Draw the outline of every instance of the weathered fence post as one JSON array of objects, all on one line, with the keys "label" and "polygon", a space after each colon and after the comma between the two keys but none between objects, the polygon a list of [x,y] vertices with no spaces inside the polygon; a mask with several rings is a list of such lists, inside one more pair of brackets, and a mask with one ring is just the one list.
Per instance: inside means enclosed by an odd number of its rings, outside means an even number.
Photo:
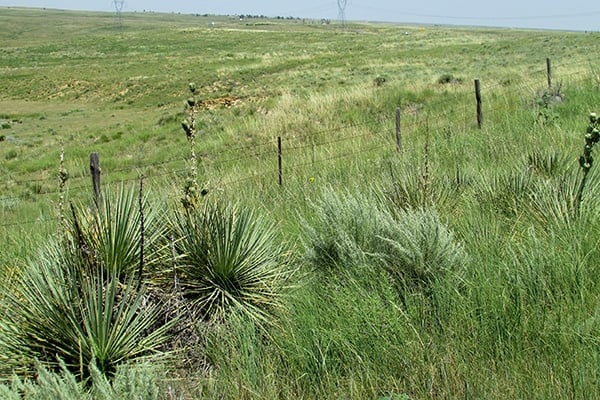
[{"label": "weathered fence post", "polygon": [[477,105],[477,118],[478,128],[481,129],[482,127],[483,119],[482,102],[480,86],[480,82],[477,78],[474,82],[475,82],[475,93]]},{"label": "weathered fence post", "polygon": [[96,206],[100,206],[101,196],[101,190],[100,177],[101,173],[100,162],[98,153],[95,152],[90,154],[90,171],[91,175],[94,194],[94,199]]},{"label": "weathered fence post", "polygon": [[396,139],[396,144],[398,152],[402,152],[401,133],[401,111],[400,107],[397,107],[396,110]]},{"label": "weathered fence post", "polygon": [[547,79],[548,84],[548,88],[551,89],[552,87],[552,71],[551,62],[550,58],[546,58]]},{"label": "weathered fence post", "polygon": [[282,164],[282,143],[280,135],[277,139],[278,153],[278,180],[279,186],[282,186],[283,182],[282,177],[283,177]]}]

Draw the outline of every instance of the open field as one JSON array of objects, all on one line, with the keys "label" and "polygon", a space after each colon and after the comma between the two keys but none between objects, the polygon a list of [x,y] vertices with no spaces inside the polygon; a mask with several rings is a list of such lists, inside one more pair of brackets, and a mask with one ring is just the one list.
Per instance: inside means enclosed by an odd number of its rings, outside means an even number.
[{"label": "open field", "polygon": [[[90,196],[89,153],[100,153],[103,188],[135,187],[144,175],[148,206],[166,214],[162,225],[178,226],[176,208],[188,173],[190,148],[180,122],[187,117],[188,83],[196,83],[198,183],[208,190],[207,202],[234,203],[273,223],[291,271],[273,324],[263,331],[252,314],[211,325],[200,320],[190,343],[178,337],[176,356],[140,374],[158,398],[322,398],[387,399],[456,398],[600,398],[600,289],[599,207],[600,183],[594,164],[584,182],[579,162],[591,111],[600,113],[600,33],[592,33],[379,24],[322,24],[317,21],[142,13],[123,13],[122,27],[115,28],[114,14],[0,7],[0,272],[4,278],[0,300],[8,299],[46,240],[59,235],[59,162],[62,147],[69,177],[63,194],[68,202],[86,202]],[[478,128],[473,80],[481,82],[483,122]],[[400,108],[402,151],[397,151],[395,109]],[[282,142],[282,182],[279,186],[277,138]],[[0,361],[21,359],[3,349]],[[552,61],[552,83],[548,83],[546,58]],[[156,279],[147,272],[145,283],[152,288]]]}]

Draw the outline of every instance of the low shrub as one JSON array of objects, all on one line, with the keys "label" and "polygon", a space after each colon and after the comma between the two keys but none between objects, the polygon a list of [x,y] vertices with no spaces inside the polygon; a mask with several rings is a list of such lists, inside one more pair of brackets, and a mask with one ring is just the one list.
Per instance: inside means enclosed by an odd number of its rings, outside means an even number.
[{"label": "low shrub", "polygon": [[23,399],[32,400],[60,399],[67,400],[118,400],[135,399],[154,400],[162,398],[159,382],[164,378],[164,373],[161,368],[150,364],[127,365],[118,368],[111,382],[98,370],[94,364],[90,365],[91,376],[87,383],[82,382],[63,364],[59,372],[53,372],[38,364],[35,380],[15,378],[10,384],[0,385],[0,398],[7,400],[19,400]]},{"label": "low shrub", "polygon": [[319,270],[347,268],[364,263],[369,258],[369,254],[374,248],[374,241],[379,230],[377,223],[378,205],[375,199],[366,195],[355,195],[348,193],[342,196],[331,189],[327,189],[319,200],[313,204],[314,215],[311,220],[303,220],[306,253],[310,264]]},{"label": "low shrub", "polygon": [[438,78],[437,83],[442,85],[445,84],[458,84],[462,82],[462,78],[458,78],[454,76],[451,74],[443,74]]},{"label": "low shrub", "polygon": [[314,205],[315,216],[311,222],[304,222],[306,236],[305,245],[309,261],[315,268],[329,270],[346,270],[354,266],[373,264],[382,266],[390,273],[391,277],[403,287],[417,287],[430,285],[437,279],[459,270],[465,255],[460,245],[455,242],[452,232],[441,222],[435,211],[424,209],[392,209],[372,195],[361,194],[357,195],[350,194],[340,195],[330,190],[325,192],[321,200]]},{"label": "low shrub", "polygon": [[453,274],[461,274],[466,256],[461,246],[455,242],[453,232],[441,222],[436,212],[432,210],[399,210],[394,212],[393,219],[382,220],[382,234],[378,236],[381,248],[379,252],[384,263],[391,276],[404,288],[415,288],[432,286],[437,280]]}]

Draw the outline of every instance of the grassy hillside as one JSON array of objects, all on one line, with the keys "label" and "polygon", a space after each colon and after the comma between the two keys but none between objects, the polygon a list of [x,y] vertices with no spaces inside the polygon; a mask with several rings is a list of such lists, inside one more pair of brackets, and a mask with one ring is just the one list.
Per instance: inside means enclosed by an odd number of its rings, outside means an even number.
[{"label": "grassy hillside", "polygon": [[[113,14],[13,8],[0,8],[0,257],[6,298],[35,260],[43,242],[59,233],[59,162],[62,147],[68,174],[64,203],[86,201],[91,192],[89,153],[100,153],[104,188],[135,184],[143,174],[149,206],[185,233],[184,215],[174,212],[189,170],[189,145],[180,123],[187,115],[188,83],[195,82],[199,184],[209,191],[207,202],[234,203],[252,211],[248,219],[274,222],[272,241],[290,244],[282,256],[294,267],[273,326],[266,331],[254,328],[253,314],[206,325],[203,320],[174,345],[185,353],[149,371],[137,368],[114,371],[116,383],[135,375],[159,398],[353,398],[357,399],[482,398],[600,398],[598,370],[598,228],[598,174],[592,165],[581,199],[577,198],[583,174],[577,160],[583,153],[590,112],[600,112],[599,33],[370,24],[323,25],[316,21],[141,13],[123,13],[122,28],[116,29]],[[473,80],[481,82],[483,122],[478,128]],[[401,115],[401,152],[395,142],[397,107]],[[74,391],[86,391],[65,373],[61,382]],[[282,186],[279,182],[277,138],[282,142]],[[552,62],[552,83],[547,82],[547,57]],[[13,365],[26,356],[6,353]],[[108,390],[91,369],[95,386]],[[151,288],[160,278],[144,276]],[[168,237],[158,223],[155,234]],[[156,262],[170,265],[169,254]]]}]

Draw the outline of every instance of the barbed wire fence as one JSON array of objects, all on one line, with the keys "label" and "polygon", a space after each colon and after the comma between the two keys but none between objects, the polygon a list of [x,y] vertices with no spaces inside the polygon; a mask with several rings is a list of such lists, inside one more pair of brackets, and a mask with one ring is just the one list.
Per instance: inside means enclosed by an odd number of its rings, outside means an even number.
[{"label": "barbed wire fence", "polygon": [[[313,179],[316,171],[325,168],[345,168],[339,161],[359,159],[367,154],[391,155],[402,152],[406,139],[422,132],[425,118],[428,130],[441,131],[445,129],[468,131],[484,128],[488,120],[500,113],[509,113],[544,92],[582,83],[590,74],[589,67],[569,68],[569,74],[555,74],[562,68],[552,64],[551,59],[545,59],[545,67],[529,71],[527,80],[521,81],[515,94],[515,86],[502,82],[487,82],[475,79],[472,91],[466,83],[452,95],[456,97],[453,102],[426,112],[425,117],[415,104],[399,104],[382,120],[365,120],[312,131],[305,134],[284,135],[253,143],[227,147],[212,153],[200,161],[204,173],[213,180],[207,189],[217,191],[230,190],[234,191],[242,185],[266,184],[283,187],[288,179],[303,175],[305,179]],[[163,181],[177,179],[183,181],[188,167],[184,156],[174,156],[136,168],[128,167],[103,170],[103,184],[107,186],[122,185],[138,181],[143,174],[145,181],[160,187]],[[13,177],[8,180],[11,185],[34,188],[26,193],[0,195],[0,205],[6,214],[19,208],[19,204],[26,201],[52,203],[57,201],[59,194],[58,177],[25,178]],[[92,195],[90,176],[80,173],[69,178],[65,194],[73,198]],[[0,229],[52,223],[56,223],[56,216],[50,213],[26,220],[0,222]],[[52,185],[53,180],[56,184],[55,189],[46,190],[42,184]],[[523,102],[514,101],[515,95],[522,97]]]}]

